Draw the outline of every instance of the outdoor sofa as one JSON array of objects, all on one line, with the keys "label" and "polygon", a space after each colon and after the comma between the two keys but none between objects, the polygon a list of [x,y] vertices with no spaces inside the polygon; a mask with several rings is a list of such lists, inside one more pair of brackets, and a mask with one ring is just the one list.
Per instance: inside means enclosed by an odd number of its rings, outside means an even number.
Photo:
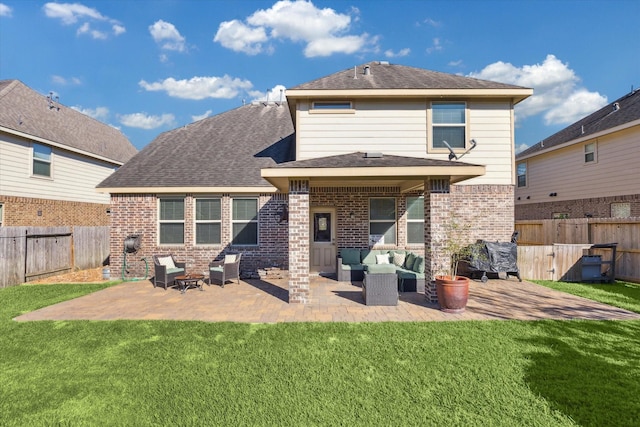
[{"label": "outdoor sofa", "polygon": [[344,248],[339,251],[336,261],[336,272],[337,280],[341,282],[363,281],[365,270],[370,274],[396,273],[398,280],[398,289],[403,292],[414,292],[425,293],[425,258],[410,251],[404,250],[385,250]]}]

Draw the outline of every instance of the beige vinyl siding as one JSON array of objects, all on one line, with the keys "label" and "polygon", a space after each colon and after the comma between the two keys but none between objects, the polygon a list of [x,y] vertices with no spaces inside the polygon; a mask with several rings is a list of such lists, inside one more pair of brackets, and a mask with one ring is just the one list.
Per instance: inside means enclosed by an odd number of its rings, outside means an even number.
[{"label": "beige vinyl siding", "polygon": [[52,148],[52,178],[31,176],[31,145],[28,141],[5,134],[1,134],[0,139],[0,194],[14,196],[108,204],[110,200],[109,194],[97,193],[94,187],[114,171],[114,166],[56,148]]},{"label": "beige vinyl siding", "polygon": [[[516,196],[520,196],[522,200],[515,202],[521,204],[568,200],[636,194],[640,191],[640,173],[637,168],[637,163],[640,158],[640,126],[634,128],[572,145],[527,159],[527,187],[516,189]],[[584,144],[596,142],[597,161],[588,163],[584,163]],[[557,197],[548,197],[551,192],[557,193]]]},{"label": "beige vinyl siding", "polygon": [[381,102],[357,100],[354,104],[355,113],[309,113],[310,103],[303,103],[299,106],[297,126],[298,144],[298,160],[344,154],[360,151],[365,152],[375,151],[393,155],[416,157],[424,157],[426,153],[426,102],[422,100],[397,102],[393,101]]}]

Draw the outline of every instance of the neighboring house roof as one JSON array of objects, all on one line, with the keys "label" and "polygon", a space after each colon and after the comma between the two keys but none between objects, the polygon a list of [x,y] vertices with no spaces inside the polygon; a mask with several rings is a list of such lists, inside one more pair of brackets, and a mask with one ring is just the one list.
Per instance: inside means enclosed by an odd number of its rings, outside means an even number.
[{"label": "neighboring house roof", "polygon": [[346,154],[317,158],[286,162],[273,166],[273,168],[353,168],[376,167],[433,167],[444,166],[448,167],[455,166],[475,166],[470,164],[461,162],[435,159],[431,159],[390,155],[379,153],[367,153],[357,152]]},{"label": "neighboring house roof", "polygon": [[137,150],[125,136],[118,130],[64,105],[54,101],[50,104],[46,96],[40,94],[18,80],[2,80],[0,84],[0,128],[8,132],[34,139],[94,157],[109,161],[119,165],[127,161],[136,154]]},{"label": "neighboring house roof", "polygon": [[287,97],[291,91],[302,90],[314,90],[387,89],[488,89],[494,90],[499,89],[527,89],[519,86],[472,78],[401,65],[391,64],[385,61],[377,61],[364,64],[351,68],[287,89]]},{"label": "neighboring house roof", "polygon": [[294,130],[286,103],[282,104],[259,104],[246,105],[161,134],[129,161],[101,183],[97,188],[164,188],[187,187],[209,188],[214,187],[271,187],[269,183],[260,176],[260,169],[294,159]]},{"label": "neighboring house roof", "polygon": [[572,124],[540,142],[517,154],[516,159],[530,156],[539,152],[548,150],[575,140],[577,142],[588,138],[591,136],[605,132],[640,119],[640,89],[635,90],[595,112]]}]

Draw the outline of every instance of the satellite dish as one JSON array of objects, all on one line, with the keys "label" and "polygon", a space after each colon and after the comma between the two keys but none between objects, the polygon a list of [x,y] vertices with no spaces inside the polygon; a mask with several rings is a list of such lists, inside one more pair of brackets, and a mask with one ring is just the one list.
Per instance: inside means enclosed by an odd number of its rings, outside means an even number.
[{"label": "satellite dish", "polygon": [[477,143],[473,138],[470,142],[470,146],[466,151],[459,155],[455,154],[454,150],[453,149],[447,142],[443,140],[443,144],[447,147],[450,153],[449,154],[448,158],[450,161],[456,159],[454,160],[458,160],[469,152],[476,147]]}]

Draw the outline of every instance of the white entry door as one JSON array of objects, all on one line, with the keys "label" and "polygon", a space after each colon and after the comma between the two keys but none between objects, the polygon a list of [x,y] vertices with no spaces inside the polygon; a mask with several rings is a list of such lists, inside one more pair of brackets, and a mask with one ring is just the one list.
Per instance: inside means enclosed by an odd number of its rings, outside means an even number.
[{"label": "white entry door", "polygon": [[335,210],[331,208],[311,208],[310,229],[310,272],[315,273],[335,273],[335,259],[336,255],[335,236]]}]

